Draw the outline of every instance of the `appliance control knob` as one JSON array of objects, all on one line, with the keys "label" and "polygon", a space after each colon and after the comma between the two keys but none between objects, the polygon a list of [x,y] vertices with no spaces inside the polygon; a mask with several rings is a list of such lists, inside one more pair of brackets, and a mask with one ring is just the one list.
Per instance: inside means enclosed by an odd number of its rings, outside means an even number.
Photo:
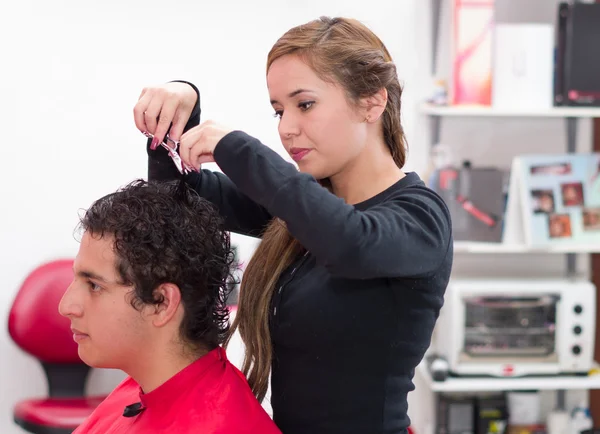
[{"label": "appliance control knob", "polygon": [[573,328],[573,330],[574,334],[578,335],[582,333],[582,329],[581,326],[578,325]]},{"label": "appliance control knob", "polygon": [[574,308],[574,312],[577,314],[581,314],[583,310],[583,307],[580,305],[575,305]]},{"label": "appliance control knob", "polygon": [[574,345],[572,348],[572,350],[573,354],[578,355],[582,352],[581,347],[578,345]]}]

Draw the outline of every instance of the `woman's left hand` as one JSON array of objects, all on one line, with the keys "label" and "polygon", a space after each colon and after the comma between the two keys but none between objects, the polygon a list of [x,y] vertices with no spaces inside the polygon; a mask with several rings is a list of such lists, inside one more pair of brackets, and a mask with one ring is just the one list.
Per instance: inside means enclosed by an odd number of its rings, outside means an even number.
[{"label": "woman's left hand", "polygon": [[201,164],[215,161],[213,156],[215,147],[222,138],[233,130],[218,124],[212,121],[208,120],[193,128],[183,134],[180,140],[180,155],[183,161],[190,166],[198,170],[200,169]]}]

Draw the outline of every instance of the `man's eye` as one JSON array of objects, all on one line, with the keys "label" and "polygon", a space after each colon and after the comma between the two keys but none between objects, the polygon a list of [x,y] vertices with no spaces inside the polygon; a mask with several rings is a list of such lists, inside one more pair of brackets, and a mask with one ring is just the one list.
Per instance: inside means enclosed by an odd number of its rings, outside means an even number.
[{"label": "man's eye", "polygon": [[89,281],[88,280],[88,284],[92,292],[99,292],[102,288],[98,285],[93,282]]}]

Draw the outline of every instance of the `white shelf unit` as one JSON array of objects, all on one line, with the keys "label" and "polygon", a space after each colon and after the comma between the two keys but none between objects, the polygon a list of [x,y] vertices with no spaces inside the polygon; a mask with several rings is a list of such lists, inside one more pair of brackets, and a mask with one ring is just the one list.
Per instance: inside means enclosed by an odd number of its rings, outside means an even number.
[{"label": "white shelf unit", "polygon": [[486,378],[479,377],[475,378],[464,378],[450,377],[443,381],[434,381],[431,376],[425,364],[421,363],[418,367],[417,371],[426,382],[429,388],[433,391],[438,393],[485,392],[492,392],[526,390],[589,390],[600,389],[600,374],[596,374],[585,376],[570,376],[566,375],[538,377],[510,377],[496,378],[492,377]]},{"label": "white shelf unit", "polygon": [[[443,382],[434,382],[423,360],[416,370],[425,380],[429,388],[436,396],[436,405],[440,394],[456,392],[480,392],[518,390],[557,390],[557,408],[564,408],[566,390],[589,390],[600,389],[600,374],[588,376],[563,376],[516,378],[450,378]],[[417,108],[420,114],[428,117],[430,130],[430,144],[434,145],[440,142],[441,123],[442,117],[485,118],[525,118],[563,118],[566,122],[566,142],[568,152],[576,152],[576,145],[578,120],[582,118],[600,118],[600,108],[568,107],[552,107],[545,109],[502,109],[485,106],[441,106],[424,103]],[[579,245],[575,246],[566,245],[533,248],[525,245],[513,245],[502,243],[465,242],[457,241],[454,245],[455,253],[478,254],[530,254],[535,253],[566,254],[567,272],[570,276],[576,273],[576,254],[600,252],[600,246]],[[439,31],[443,0],[429,0],[431,8],[431,33],[432,53],[431,76],[437,74]]]},{"label": "white shelf unit", "polygon": [[600,108],[574,107],[553,107],[545,109],[534,110],[528,109],[499,109],[488,106],[440,106],[425,103],[419,106],[419,112],[429,117],[430,121],[431,145],[439,143],[441,128],[441,119],[444,117],[488,117],[521,118],[525,117],[534,118],[562,118],[566,120],[567,142],[567,146],[568,152],[575,152],[577,133],[577,120],[583,118],[591,118],[600,117]]},{"label": "white shelf unit", "polygon": [[[584,376],[515,377],[507,378],[478,377],[474,378],[463,378],[451,377],[442,382],[433,381],[424,361],[417,369],[432,392],[439,398],[439,394],[448,393],[464,393],[519,390],[553,390],[557,392],[557,408],[564,408],[566,390],[587,390],[600,389],[600,375]],[[441,121],[443,117],[486,118],[498,117],[509,118],[561,118],[566,120],[566,141],[568,153],[576,152],[577,124],[579,119],[600,117],[600,108],[566,107],[553,107],[541,110],[517,109],[510,110],[484,106],[440,106],[423,103],[419,108],[420,114],[428,117],[429,121],[431,143],[432,147],[440,141]],[[455,253],[478,254],[533,254],[537,253],[566,254],[567,274],[572,277],[577,272],[576,259],[578,253],[589,253],[600,252],[600,246],[592,245],[554,245],[546,247],[509,244],[455,241]]]}]

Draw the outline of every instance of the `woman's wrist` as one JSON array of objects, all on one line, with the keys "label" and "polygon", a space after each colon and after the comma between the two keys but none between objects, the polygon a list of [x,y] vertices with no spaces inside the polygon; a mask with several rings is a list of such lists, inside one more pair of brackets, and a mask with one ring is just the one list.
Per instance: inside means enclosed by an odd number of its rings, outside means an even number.
[{"label": "woman's wrist", "polygon": [[190,97],[190,101],[189,101],[192,105],[193,107],[198,101],[200,96],[199,91],[199,90],[193,83],[183,80],[173,80],[169,82],[172,83],[180,83],[187,84],[194,92],[195,96],[192,96],[191,91],[189,95]]}]

